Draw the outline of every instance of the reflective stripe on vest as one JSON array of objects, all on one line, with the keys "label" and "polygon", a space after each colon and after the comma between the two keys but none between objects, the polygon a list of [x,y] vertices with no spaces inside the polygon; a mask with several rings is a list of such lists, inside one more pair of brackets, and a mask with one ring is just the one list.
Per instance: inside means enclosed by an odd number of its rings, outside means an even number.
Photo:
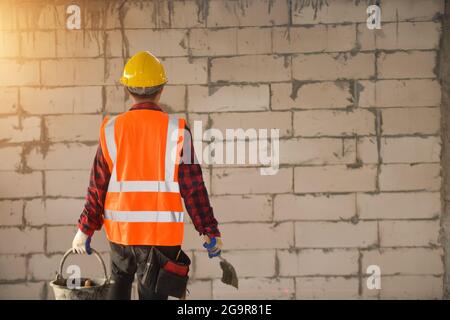
[{"label": "reflective stripe on vest", "polygon": [[183,222],[183,212],[177,212],[161,211],[157,212],[151,211],[119,211],[105,210],[105,218],[116,221],[125,222]]},{"label": "reflective stripe on vest", "polygon": [[[179,140],[182,135],[180,131],[180,119],[169,115],[167,126],[164,157],[160,159],[164,161],[164,181],[118,181],[118,168],[117,164],[118,150],[115,137],[117,128],[117,116],[110,118],[104,127],[104,139],[109,157],[112,163],[111,174],[105,203],[104,218],[106,232],[109,240],[128,245],[180,245],[183,237],[183,223],[184,217],[179,186],[177,179],[177,168],[180,161],[179,156],[180,147]],[[134,170],[129,164],[124,166],[122,161],[120,176],[124,177],[124,171]],[[162,171],[162,163],[159,167]],[[138,167],[137,172],[140,172]]]}]

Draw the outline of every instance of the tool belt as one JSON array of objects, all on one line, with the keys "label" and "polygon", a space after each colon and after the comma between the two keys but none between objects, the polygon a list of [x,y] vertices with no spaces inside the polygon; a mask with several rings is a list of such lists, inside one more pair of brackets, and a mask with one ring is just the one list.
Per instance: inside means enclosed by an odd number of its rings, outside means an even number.
[{"label": "tool belt", "polygon": [[154,287],[157,294],[165,295],[180,298],[184,297],[186,291],[188,279],[189,266],[191,263],[190,258],[180,249],[176,260],[173,260],[164,255],[161,251],[154,247],[152,248],[147,259],[146,265],[142,279],[142,284],[147,287],[151,287],[152,283],[156,283]]}]

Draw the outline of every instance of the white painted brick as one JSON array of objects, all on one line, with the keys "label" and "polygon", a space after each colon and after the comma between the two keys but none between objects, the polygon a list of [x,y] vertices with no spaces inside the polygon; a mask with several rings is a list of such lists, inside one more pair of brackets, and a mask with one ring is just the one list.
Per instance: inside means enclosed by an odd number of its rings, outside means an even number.
[{"label": "white painted brick", "polygon": [[439,108],[394,108],[390,109],[382,109],[382,132],[387,135],[406,134],[414,134],[418,133],[427,134],[437,134],[440,130],[440,121],[441,117]]},{"label": "white painted brick", "polygon": [[204,58],[191,58],[177,57],[175,58],[169,58],[161,59],[165,69],[169,84],[207,84],[207,60]]},{"label": "white painted brick", "polygon": [[168,85],[164,87],[159,104],[162,108],[164,110],[170,113],[175,112],[184,112],[186,109],[186,92],[187,90],[185,86],[172,86]]},{"label": "white painted brick", "polygon": [[277,27],[273,28],[273,51],[276,53],[296,53],[317,52],[324,51],[327,45],[327,26],[323,25],[316,25],[312,27]]},{"label": "white painted brick", "polygon": [[102,87],[98,86],[92,86],[90,87],[38,88],[32,87],[24,87],[20,89],[21,106],[27,113],[34,114],[48,114],[81,113],[97,113],[101,111],[102,107]]},{"label": "white painted brick", "polygon": [[272,28],[250,27],[248,28],[241,28],[237,29],[237,54],[266,54],[272,52]]},{"label": "white painted brick", "polygon": [[[279,223],[281,224],[261,223],[222,224],[220,227],[224,243],[223,250],[249,249],[264,249],[287,248],[293,246],[294,237],[293,232],[293,225],[289,222]],[[253,235],[247,237],[243,235]]]},{"label": "white painted brick", "polygon": [[338,221],[344,219],[349,219],[356,214],[355,201],[355,194],[321,196],[284,194],[282,195],[276,195],[274,199],[274,221],[293,220],[333,220]]},{"label": "white painted brick", "polygon": [[295,192],[303,193],[314,192],[340,192],[363,191],[375,191],[375,185],[377,172],[376,167],[372,165],[368,165],[358,168],[348,168],[347,166],[339,165],[333,165],[335,166],[312,167],[296,167],[294,171],[294,180],[295,178],[294,188]]},{"label": "white painted brick", "polygon": [[267,300],[286,300],[293,299],[295,295],[294,283],[294,279],[286,278],[269,279],[265,278],[249,278],[245,279],[239,279],[239,290],[224,284],[219,280],[213,280],[213,299],[234,300],[248,299]]},{"label": "white painted brick", "polygon": [[105,49],[105,53],[107,57],[120,57],[123,55],[124,45],[123,39],[122,30],[109,30],[105,32],[105,41],[106,45]]},{"label": "white painted brick", "polygon": [[330,251],[326,250],[312,249],[305,249],[297,252],[281,250],[278,251],[279,270],[280,276],[301,276],[324,275],[356,275],[358,272],[358,262],[359,254],[357,250],[345,250],[335,249]]},{"label": "white painted brick", "polygon": [[0,57],[5,58],[12,58],[16,57],[20,55],[20,49],[19,45],[20,41],[20,33],[15,31],[2,30],[1,32],[0,30]]},{"label": "white painted brick", "polygon": [[357,194],[357,207],[358,213],[361,219],[426,219],[438,217],[441,212],[440,192],[415,192],[413,193],[399,193]]},{"label": "white painted brick", "polygon": [[291,124],[292,122],[291,118],[292,116],[290,112],[279,111],[281,112],[247,113],[225,113],[211,114],[210,118],[212,123],[213,128],[221,130],[226,139],[226,129],[243,129],[245,132],[248,128],[252,130],[267,129],[267,134],[270,138],[270,129],[279,129],[279,137],[292,136]]},{"label": "white painted brick", "polygon": [[410,163],[433,162],[440,162],[441,145],[441,141],[439,137],[428,137],[424,138],[420,137],[401,137],[397,138],[381,138],[381,156],[383,160],[383,163]]},{"label": "white painted brick", "polygon": [[[377,58],[377,66],[378,78],[382,79],[385,78],[395,78],[399,79],[404,78],[434,78],[436,75],[434,70],[436,62],[436,53],[428,51],[427,52],[417,51],[406,51],[408,52],[381,53]],[[410,67],[414,64],[414,68]]]},{"label": "white painted brick", "polygon": [[350,53],[328,54],[300,54],[293,57],[292,64],[293,78],[299,80],[335,80],[343,78],[351,78],[366,79],[375,75],[375,56],[371,53],[361,53],[352,56]]},{"label": "white painted brick", "polygon": [[355,46],[356,36],[356,28],[352,25],[314,25],[316,26],[300,27],[286,27],[274,28],[273,38],[274,53],[293,53],[326,52],[349,51]]},{"label": "white painted brick", "polygon": [[53,171],[45,171],[45,191],[47,196],[56,196],[79,197],[85,197],[89,183],[89,170],[83,170],[85,171],[78,170],[64,171],[57,170]]},{"label": "white painted brick", "polygon": [[26,258],[24,257],[13,255],[0,255],[0,280],[21,280],[26,278]]},{"label": "white painted brick", "polygon": [[376,94],[376,86],[379,81],[385,81],[383,80],[376,80],[378,81],[370,80],[358,80],[355,84],[354,96],[358,99],[354,99],[357,106],[362,107],[369,108],[373,108],[377,107]]},{"label": "white painted brick", "polygon": [[15,60],[0,59],[0,70],[2,70],[0,77],[0,86],[12,86],[17,85],[21,86],[28,85],[40,85],[39,68],[39,62],[34,60],[23,61],[19,62]]},{"label": "white painted brick", "polygon": [[56,30],[56,52],[58,57],[66,58],[75,57],[98,57],[104,53],[104,35],[103,31],[97,30]]},{"label": "white painted brick", "polygon": [[246,221],[270,221],[272,218],[272,201],[270,196],[262,195],[237,195],[233,196],[214,196],[210,198],[211,205],[213,206],[216,218],[221,222],[219,223]]},{"label": "white painted brick", "polygon": [[41,81],[43,85],[52,86],[80,85],[84,86],[89,85],[96,85],[104,83],[104,66],[105,62],[103,58],[94,59],[90,58],[79,58],[77,59],[45,60],[41,61]]},{"label": "white painted brick", "polygon": [[99,137],[99,132],[102,119],[102,115],[60,115],[58,116],[47,116],[45,120],[49,139],[54,142],[65,141],[98,141]]},{"label": "white painted brick", "polygon": [[326,51],[330,52],[347,51],[353,51],[357,47],[356,38],[356,27],[352,24],[347,25],[327,25],[327,42]]},{"label": "white painted brick", "polygon": [[[199,235],[199,233],[194,227],[192,224],[188,224],[190,225],[185,225],[184,230],[184,237],[182,247],[184,251],[189,250],[204,250],[203,246],[201,245],[205,242],[204,241],[203,237]],[[222,231],[222,229],[220,224],[220,231]]]},{"label": "white painted brick", "polygon": [[[414,300],[421,299],[425,300],[436,299],[442,299],[443,293],[443,281],[442,276],[426,276],[422,275],[418,276],[409,276],[399,275],[397,276],[388,276],[382,279],[381,283],[380,298],[383,299],[409,299]],[[366,296],[371,294],[365,285],[363,288],[363,295]]]},{"label": "white painted brick", "polygon": [[18,254],[22,253],[25,254],[36,252],[42,252],[44,249],[44,230],[42,229],[28,228],[22,229],[10,227],[0,229],[0,254]]},{"label": "white painted brick", "polygon": [[36,141],[40,139],[41,131],[41,119],[38,117],[30,117],[20,118],[16,116],[8,116],[10,117],[0,118],[0,135],[1,139],[5,142],[12,142],[10,143],[21,142]]},{"label": "white painted brick", "polygon": [[[16,22],[16,27],[21,30],[50,29],[55,29],[58,25],[57,16],[57,12],[53,3],[49,2],[45,3],[41,3],[32,1],[32,2],[13,3],[16,8],[16,14],[13,19],[15,18]],[[12,10],[8,12],[11,15]]]},{"label": "white painted brick", "polygon": [[237,26],[256,26],[279,25],[284,25],[288,23],[289,19],[289,13],[287,1],[252,0],[250,1],[241,0],[235,1],[220,0],[218,1],[211,1],[208,5],[207,27],[214,27]]},{"label": "white painted brick", "polygon": [[24,204],[22,200],[4,200],[0,202],[0,225],[5,226],[22,225],[23,212],[23,208]]},{"label": "white painted brick", "polygon": [[434,246],[439,244],[439,229],[440,231],[439,221],[436,220],[432,221],[380,221],[379,227],[380,231],[380,243],[382,247],[414,246]]},{"label": "white painted brick", "polygon": [[261,175],[259,168],[236,168],[224,169],[218,168],[212,170],[212,192],[214,195],[229,194],[246,194],[275,193],[292,192],[292,169],[288,168],[280,168],[275,175]]},{"label": "white painted brick", "polygon": [[335,164],[354,163],[356,154],[355,145],[354,141],[348,143],[344,143],[344,140],[339,138],[292,138],[294,139],[280,140],[280,164],[299,164],[303,165],[316,164],[324,165],[329,164]]},{"label": "white painted brick", "polygon": [[28,283],[6,284],[0,284],[0,300],[37,300],[42,298],[43,291],[44,285],[45,287],[45,282],[40,282],[34,283],[30,282]]},{"label": "white painted brick", "polygon": [[239,82],[274,82],[291,80],[290,63],[289,58],[269,55],[245,55],[243,56],[216,58],[212,59],[211,64],[211,81],[216,82],[220,81]]},{"label": "white painted brick", "polygon": [[[169,8],[167,2],[161,1],[152,1],[148,2],[144,1],[134,1],[123,4],[118,4],[119,8],[123,6],[123,25],[129,28],[165,28],[169,27],[170,18],[169,17]],[[121,11],[118,9],[118,16],[111,20],[107,26],[116,27],[120,27],[120,17]]]},{"label": "white painted brick", "polygon": [[356,224],[348,222],[295,222],[295,246],[299,248],[314,248],[363,247],[368,247],[377,243],[377,222],[363,222],[361,221]]},{"label": "white painted brick", "polygon": [[433,20],[438,13],[443,13],[443,2],[438,0],[434,0],[428,1],[425,6],[422,1],[418,0],[397,0],[395,1],[390,1],[383,5],[383,12],[387,12],[382,17],[387,21],[405,21],[403,20],[412,21]]},{"label": "white painted brick", "polygon": [[208,29],[200,28],[198,29],[191,29],[189,35],[189,46],[193,55],[200,56],[232,55],[237,55],[237,29],[233,28],[219,29]]},{"label": "white painted brick", "polygon": [[0,188],[0,198],[10,198],[31,197],[40,196],[43,194],[42,181],[42,172],[35,172],[24,174],[13,172],[8,172],[4,171],[0,173],[0,181],[2,181]]},{"label": "white painted brick", "polygon": [[126,60],[122,58],[110,58],[104,60],[105,65],[104,70],[105,68],[104,75],[104,83],[108,85],[122,86],[119,80],[123,72],[124,67]]},{"label": "white painted brick", "polygon": [[[439,40],[441,32],[441,27],[440,23],[434,22],[410,22],[405,23],[388,23],[383,25],[383,30],[379,35],[375,33],[375,39],[376,47],[380,49],[396,50],[425,49],[435,49],[439,47]],[[366,28],[365,32],[372,32]],[[365,49],[363,45],[362,49]]]},{"label": "white painted brick", "polygon": [[187,55],[187,34],[185,30],[179,29],[137,29],[133,30],[125,30],[125,36],[127,40],[130,52],[134,54],[134,53],[139,51],[148,50],[157,57],[178,56],[183,56]]},{"label": "white painted brick", "polygon": [[439,190],[441,185],[440,168],[440,164],[417,164],[413,165],[407,164],[390,164],[390,165],[381,165],[381,172],[379,175],[379,183],[381,191],[392,191],[399,190],[403,191],[408,190],[425,190],[434,191]]},{"label": "white painted brick", "polygon": [[432,274],[437,275],[442,275],[444,271],[443,260],[443,253],[442,249],[407,248],[403,248],[399,249],[384,249],[380,250],[363,251],[362,260],[362,271],[367,270],[367,267],[371,265],[375,265],[379,266],[383,275],[395,275],[399,274],[408,275],[428,275]]},{"label": "white painted brick", "polygon": [[270,97],[269,88],[267,85],[250,86],[246,84],[241,86],[222,86],[218,87],[196,86],[188,86],[188,108],[189,112],[197,112],[242,111],[248,111],[269,110]]},{"label": "white painted brick", "polygon": [[292,1],[292,20],[293,24],[306,24],[331,23],[358,22],[365,22],[367,18],[366,11],[367,7],[365,3],[355,3],[350,0],[338,0],[330,2],[303,2],[299,0]]},{"label": "white painted brick", "polygon": [[[49,281],[54,279],[62,257],[62,254],[45,255],[43,254],[33,254],[29,260],[29,277],[33,280],[44,280]],[[64,276],[68,277],[67,268],[72,265],[76,265],[80,267],[81,277],[92,278],[104,278],[102,267],[96,257],[85,255],[70,255],[67,259],[64,265],[63,272]],[[102,257],[107,267],[107,271],[109,274],[110,266],[109,254],[101,254]]]},{"label": "white painted brick", "polygon": [[12,114],[17,112],[18,102],[18,88],[10,87],[2,87],[4,88],[0,88],[0,94],[2,98],[2,105],[0,109],[0,114]]},{"label": "white painted brick", "polygon": [[[238,272],[238,277],[271,277],[275,275],[275,251],[271,250],[258,250],[252,251],[247,250],[243,251],[235,251],[223,253],[229,263],[230,262]],[[222,278],[222,271],[217,261],[211,260],[205,251],[195,253],[195,279],[203,279]],[[256,269],[255,266],[259,266]]]},{"label": "white painted brick", "polygon": [[35,31],[30,32],[21,32],[21,56],[28,58],[52,58],[56,56],[56,43],[55,31]]},{"label": "white painted brick", "polygon": [[[59,272],[59,265],[62,258],[62,254],[54,255],[49,256],[44,254],[32,254],[29,259],[29,264],[28,268],[29,272],[29,279],[36,281],[37,280],[43,280],[50,281],[54,280],[57,272]],[[65,264],[65,268],[73,264],[69,262],[69,258],[71,260],[70,256]]]},{"label": "white painted brick", "polygon": [[296,299],[354,299],[358,298],[358,292],[359,282],[357,278],[331,277],[313,277],[311,278],[308,277],[304,278],[296,278]]},{"label": "white painted brick", "polygon": [[3,146],[5,147],[0,147],[0,160],[1,158],[0,166],[0,170],[5,170],[14,171],[20,168],[21,164],[21,160],[22,148],[18,146]]},{"label": "white painted brick", "polygon": [[377,138],[375,137],[357,137],[357,144],[356,153],[357,153],[356,157],[364,164],[374,164],[378,163],[378,151]]},{"label": "white painted brick", "polygon": [[27,166],[33,169],[40,170],[50,170],[57,169],[55,170],[72,169],[90,169],[92,165],[94,157],[98,147],[97,145],[87,145],[79,143],[69,143],[65,144],[59,143],[51,144],[46,151],[45,155],[41,153],[38,148],[33,148],[26,158]]},{"label": "white painted brick", "polygon": [[186,298],[188,300],[211,300],[212,298],[212,284],[210,280],[198,280],[194,281],[190,281],[188,284],[188,287],[187,287],[189,291]]},{"label": "white painted brick", "polygon": [[328,82],[302,83],[297,89],[295,83],[277,83],[271,84],[271,105],[273,109],[295,109],[299,108],[304,109],[335,108],[345,108],[352,104],[352,98],[349,83],[344,81],[337,82]]},{"label": "white painted brick", "polygon": [[356,109],[350,112],[346,111],[312,110],[294,112],[294,136],[337,136],[364,135],[375,134],[375,117],[373,113],[363,109]]},{"label": "white painted brick", "polygon": [[205,27],[207,10],[206,4],[201,2],[193,1],[175,1],[171,4],[173,7],[171,12],[171,27],[176,28],[188,28]]},{"label": "white painted brick", "polygon": [[105,105],[105,111],[109,113],[119,113],[124,112],[128,109],[131,104],[128,100],[128,93],[124,92],[127,90],[121,85],[115,86],[105,86],[105,99],[104,103]]},{"label": "white painted brick", "polygon": [[439,106],[441,102],[441,91],[438,81],[430,79],[414,79],[412,80],[391,80],[377,81],[376,86],[376,105],[379,107],[419,107],[423,106],[427,107],[434,106]]},{"label": "white painted brick", "polygon": [[[202,128],[201,134],[202,133],[209,128],[211,124],[210,123],[209,114],[199,113],[193,113],[189,112],[187,117],[188,123],[188,125],[191,130],[192,137],[193,141],[201,141],[203,140],[203,136],[198,136],[195,131],[195,121],[199,121],[200,123],[196,125],[200,128]],[[201,150],[196,150],[196,153],[200,151]]]},{"label": "white painted brick", "polygon": [[16,28],[17,26],[18,20],[17,16],[10,13],[13,9],[12,3],[4,3],[4,2],[0,4],[1,5],[0,16],[0,25],[2,30],[11,30]]},{"label": "white painted brick", "polygon": [[81,213],[84,207],[85,199],[48,199],[44,200],[40,199],[35,199],[33,200],[27,201],[25,208],[25,218],[27,223],[34,226],[49,225],[65,225],[76,224]]}]

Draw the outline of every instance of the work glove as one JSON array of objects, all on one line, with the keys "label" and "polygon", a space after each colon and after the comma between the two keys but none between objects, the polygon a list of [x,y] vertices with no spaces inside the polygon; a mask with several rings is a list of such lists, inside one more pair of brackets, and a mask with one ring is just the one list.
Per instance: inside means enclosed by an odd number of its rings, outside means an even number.
[{"label": "work glove", "polygon": [[79,228],[73,240],[72,245],[72,252],[75,253],[81,254],[85,253],[90,254],[92,253],[90,245],[91,241],[91,237],[82,232]]},{"label": "work glove", "polygon": [[202,246],[207,249],[209,258],[220,256],[221,252],[221,249],[223,245],[222,241],[220,237],[213,237],[209,238],[206,234],[204,237],[205,242]]}]

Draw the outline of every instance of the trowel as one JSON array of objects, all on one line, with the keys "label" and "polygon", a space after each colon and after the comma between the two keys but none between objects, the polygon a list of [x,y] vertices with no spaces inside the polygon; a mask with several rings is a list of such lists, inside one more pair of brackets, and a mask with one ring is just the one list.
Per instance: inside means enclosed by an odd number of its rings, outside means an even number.
[{"label": "trowel", "polygon": [[220,266],[222,270],[222,276],[221,281],[226,284],[234,287],[238,290],[238,277],[234,267],[224,258],[220,255],[218,256],[220,260]]},{"label": "trowel", "polygon": [[213,248],[216,244],[216,240],[217,239],[214,238],[210,239],[205,240],[210,242],[206,242],[202,245],[207,249],[208,249],[208,253],[209,258],[218,257],[220,260],[220,266],[222,270],[222,276],[221,281],[225,284],[230,285],[238,289],[238,277],[235,269],[226,259],[221,256],[221,251],[212,253],[209,250]]}]

